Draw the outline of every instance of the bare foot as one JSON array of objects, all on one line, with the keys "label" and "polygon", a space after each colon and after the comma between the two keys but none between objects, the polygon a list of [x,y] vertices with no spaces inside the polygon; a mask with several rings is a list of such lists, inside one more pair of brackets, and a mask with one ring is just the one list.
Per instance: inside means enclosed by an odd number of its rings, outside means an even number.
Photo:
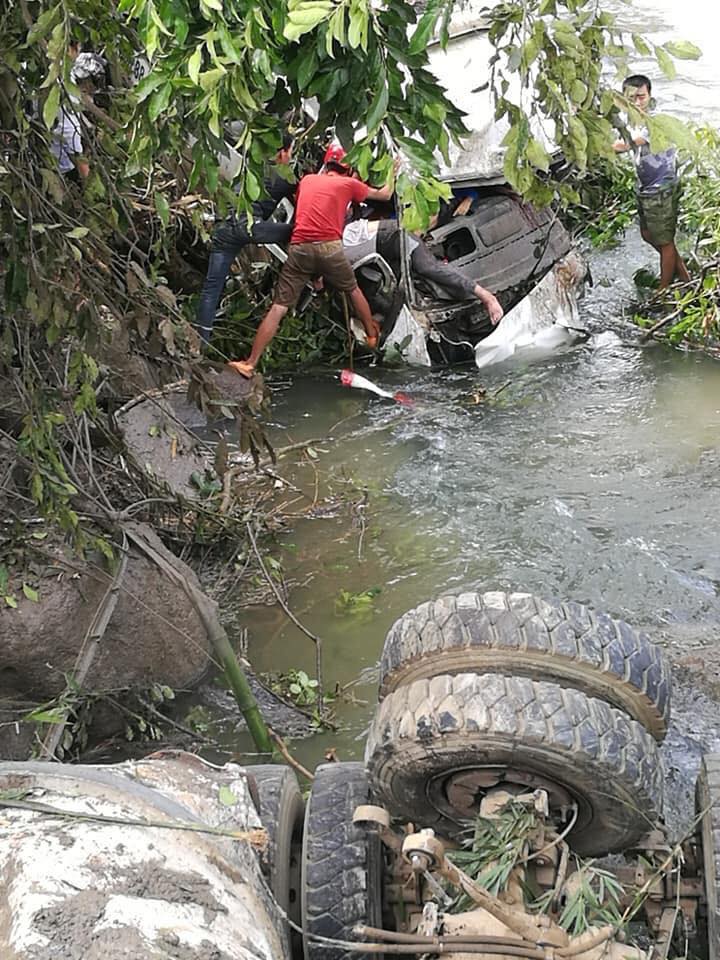
[{"label": "bare foot", "polygon": [[255,371],[254,366],[247,361],[239,360],[241,361],[229,361],[227,365],[238,372],[239,374],[248,379],[252,377]]},{"label": "bare foot", "polygon": [[461,201],[453,213],[453,217],[462,216],[466,215],[470,209],[472,205],[473,199],[471,196],[465,196]]}]

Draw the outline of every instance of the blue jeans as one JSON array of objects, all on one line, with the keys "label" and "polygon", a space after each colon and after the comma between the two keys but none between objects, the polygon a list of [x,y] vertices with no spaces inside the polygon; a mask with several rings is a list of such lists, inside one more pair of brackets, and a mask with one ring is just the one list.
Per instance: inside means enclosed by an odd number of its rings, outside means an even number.
[{"label": "blue jeans", "polygon": [[253,243],[268,243],[287,244],[292,229],[289,224],[266,221],[256,221],[249,231],[245,219],[230,218],[215,225],[207,273],[199,301],[195,327],[206,344],[210,339],[218,305],[233,262],[244,246]]}]

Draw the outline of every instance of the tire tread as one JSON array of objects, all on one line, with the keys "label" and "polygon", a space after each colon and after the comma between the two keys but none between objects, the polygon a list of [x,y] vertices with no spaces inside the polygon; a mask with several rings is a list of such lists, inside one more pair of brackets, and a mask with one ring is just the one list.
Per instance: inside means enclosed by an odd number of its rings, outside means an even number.
[{"label": "tire tread", "polygon": [[[670,671],[659,649],[646,635],[604,613],[595,612],[576,602],[551,603],[528,594],[495,592],[442,596],[408,611],[391,626],[386,639],[380,665],[380,698],[437,667],[439,672],[523,673],[541,679],[556,680],[592,696],[601,697],[645,726],[658,741],[664,739],[670,715],[671,685]],[[449,651],[456,652],[457,669],[442,665]],[[533,656],[532,665],[523,654]],[[507,659],[498,661],[498,656],[504,653]]]}]

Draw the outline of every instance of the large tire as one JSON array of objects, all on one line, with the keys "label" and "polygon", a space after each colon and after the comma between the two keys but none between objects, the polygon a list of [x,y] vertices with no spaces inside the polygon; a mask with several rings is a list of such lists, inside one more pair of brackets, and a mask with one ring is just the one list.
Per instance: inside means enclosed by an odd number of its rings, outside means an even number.
[{"label": "large tire", "polygon": [[[301,866],[302,834],[304,822],[304,804],[295,773],[287,766],[268,764],[251,766],[248,770],[256,783],[258,815],[268,835],[268,843],[260,857],[261,868],[267,880],[276,902],[294,924],[301,926]],[[294,940],[299,944],[299,936],[283,921],[283,932],[290,956]]]},{"label": "large tire", "polygon": [[696,809],[701,818],[700,822],[703,862],[704,883],[707,905],[708,960],[720,960],[720,754],[705,755],[696,786]]},{"label": "large tire", "polygon": [[380,673],[380,698],[401,686],[433,675],[472,672],[522,676],[558,683],[604,700],[639,722],[659,741],[665,737],[670,711],[671,677],[658,646],[624,622],[574,603],[554,604],[523,593],[487,592],[446,596],[420,605],[398,619],[388,633],[382,655]]},{"label": "large tire", "polygon": [[[369,801],[368,779],[361,763],[330,763],[317,767],[306,812],[302,862],[303,868],[302,899],[303,929],[305,933],[343,940],[354,940],[353,928],[358,924],[382,926],[382,856],[379,838],[352,823],[354,808]],[[320,945],[304,936],[304,960],[370,960],[364,954],[352,953],[341,948]]]},{"label": "large tire", "polygon": [[365,755],[371,786],[394,815],[455,837],[461,824],[476,816],[483,791],[499,783],[519,784],[524,788],[545,787],[557,811],[573,799],[578,805],[578,817],[567,841],[578,854],[593,856],[630,848],[651,828],[661,807],[663,776],[657,745],[640,725],[606,703],[558,685],[490,674],[463,674],[416,681],[400,688],[381,702],[370,729]]}]

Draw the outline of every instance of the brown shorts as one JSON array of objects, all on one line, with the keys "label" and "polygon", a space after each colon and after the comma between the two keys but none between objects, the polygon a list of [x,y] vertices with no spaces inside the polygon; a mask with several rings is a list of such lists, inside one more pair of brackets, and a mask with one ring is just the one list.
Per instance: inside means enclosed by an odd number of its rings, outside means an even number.
[{"label": "brown shorts", "polygon": [[357,282],[351,266],[343,251],[342,240],[290,244],[288,251],[288,257],[280,272],[273,301],[275,304],[290,307],[295,304],[305,284],[313,278],[320,276],[338,291],[350,293],[357,287]]}]

